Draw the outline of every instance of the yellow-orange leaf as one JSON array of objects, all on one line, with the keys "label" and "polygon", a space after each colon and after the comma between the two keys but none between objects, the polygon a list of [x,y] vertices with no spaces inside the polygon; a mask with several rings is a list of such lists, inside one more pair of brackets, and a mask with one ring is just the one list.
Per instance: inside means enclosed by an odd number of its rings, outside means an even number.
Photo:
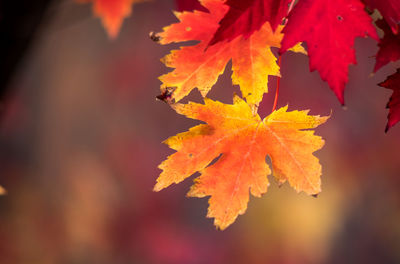
[{"label": "yellow-orange leaf", "polygon": [[110,38],[115,38],[118,34],[120,30],[123,21],[126,17],[130,16],[132,9],[132,5],[135,3],[143,1],[144,0],[76,0],[79,2],[93,2],[93,8],[94,12],[97,16],[101,18],[102,23],[104,27],[107,31]]},{"label": "yellow-orange leaf", "polygon": [[[287,112],[287,106],[273,112],[263,120],[257,115],[253,115],[251,107],[243,100],[235,96],[233,105],[225,104],[205,98],[205,104],[190,103],[185,105],[179,104],[173,106],[177,112],[191,118],[203,121],[207,123],[196,126],[185,132],[172,137],[164,142],[177,151],[160,164],[159,168],[163,170],[153,190],[158,191],[174,183],[178,183],[197,172],[201,173],[190,190],[188,196],[199,197],[210,196],[207,216],[215,218],[215,225],[222,230],[235,221],[236,217],[245,212],[249,198],[249,192],[258,197],[267,191],[268,181],[267,176],[272,173],[266,162],[266,156],[270,157],[272,163],[274,176],[282,183],[286,181],[298,192],[303,191],[308,194],[316,194],[320,192],[320,182],[321,168],[318,159],[312,154],[323,146],[324,142],[321,137],[314,135],[314,131],[306,129],[314,128],[326,121],[328,117],[313,116],[308,115],[308,111],[295,111]],[[210,165],[215,158],[219,158],[214,164]]]},{"label": "yellow-orange leaf", "polygon": [[[201,41],[197,45],[182,47],[178,50],[174,50],[162,59],[166,66],[174,68],[173,72],[160,76],[162,83],[161,90],[163,91],[168,88],[175,88],[172,97],[177,102],[187,95],[196,87],[204,98],[223,72],[227,64],[232,58],[232,67],[233,73],[232,78],[233,84],[239,85],[243,96],[250,105],[257,105],[261,101],[263,94],[268,91],[268,75],[280,76],[279,68],[276,62],[276,58],[271,51],[271,47],[280,47],[280,43],[283,37],[281,25],[274,33],[267,22],[261,29],[255,32],[247,39],[241,36],[229,42],[221,42],[208,47],[209,43],[218,27],[220,21],[228,9],[223,0],[202,0],[202,4],[211,12],[196,11],[192,12],[175,13],[180,22],[164,28],[163,32],[159,34],[161,38],[160,43],[164,44],[194,40]],[[299,44],[292,50],[296,52],[305,52]]]}]

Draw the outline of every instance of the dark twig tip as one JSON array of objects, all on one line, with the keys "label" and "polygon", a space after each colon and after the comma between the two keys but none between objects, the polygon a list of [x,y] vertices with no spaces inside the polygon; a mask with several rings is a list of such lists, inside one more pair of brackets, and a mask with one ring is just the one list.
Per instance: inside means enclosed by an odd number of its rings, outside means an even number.
[{"label": "dark twig tip", "polygon": [[387,133],[389,131],[390,127],[388,124],[387,124],[385,128],[385,133]]},{"label": "dark twig tip", "polygon": [[161,37],[156,33],[152,31],[149,33],[149,36],[152,41],[153,39],[153,41],[158,43],[160,41]]},{"label": "dark twig tip", "polygon": [[173,92],[173,90],[168,88],[166,88],[161,94],[156,96],[156,99],[164,102],[168,104],[171,104],[173,100],[172,96]]}]

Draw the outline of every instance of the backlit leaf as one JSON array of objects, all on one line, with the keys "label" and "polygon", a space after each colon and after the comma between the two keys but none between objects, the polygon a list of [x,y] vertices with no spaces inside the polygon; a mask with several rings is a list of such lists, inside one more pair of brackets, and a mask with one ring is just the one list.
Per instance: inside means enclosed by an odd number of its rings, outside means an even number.
[{"label": "backlit leaf", "polygon": [[[250,106],[239,97],[235,96],[233,105],[225,104],[205,98],[205,104],[190,103],[185,105],[179,104],[173,106],[177,112],[190,118],[200,120],[207,123],[193,127],[188,131],[172,137],[164,142],[177,151],[160,164],[159,168],[163,170],[153,190],[158,191],[171,185],[182,181],[197,172],[201,173],[189,191],[188,196],[197,197],[210,196],[207,216],[215,219],[214,224],[222,230],[235,221],[238,215],[243,214],[246,210],[250,192],[254,196],[259,197],[266,192],[269,184],[267,177],[272,172],[266,161],[266,156],[270,157],[272,164],[273,174],[281,184],[286,181],[298,192],[303,191],[309,195],[318,194],[321,190],[321,166],[318,159],[312,154],[323,146],[324,140],[309,129],[315,128],[326,121],[328,117],[313,116],[308,115],[308,111],[288,111],[286,106],[272,113],[263,120],[258,115],[254,115]],[[214,164],[210,164],[215,158],[219,158]]]},{"label": "backlit leaf", "polygon": [[[241,92],[249,104],[256,105],[261,101],[263,94],[268,91],[268,75],[279,76],[279,68],[276,62],[276,58],[271,51],[271,47],[280,47],[282,25],[273,33],[269,23],[265,23],[261,29],[246,39],[241,36],[230,42],[220,42],[212,46],[207,46],[219,24],[217,24],[229,8],[220,0],[206,0],[202,2],[209,12],[196,11],[192,12],[175,13],[180,22],[167,27],[159,34],[161,38],[160,43],[164,44],[194,40],[201,42],[193,46],[186,46],[172,52],[162,59],[166,66],[174,68],[173,71],[160,77],[162,84],[161,88],[162,92],[170,88],[174,89],[172,97],[177,102],[187,95],[196,87],[204,98],[223,72],[227,64],[232,58],[232,66],[233,72],[232,79],[234,84],[240,85]],[[298,45],[293,51],[305,53],[304,49]]]},{"label": "backlit leaf", "polygon": [[380,83],[379,86],[393,90],[393,93],[389,100],[388,105],[387,103],[387,108],[389,108],[388,121],[386,128],[386,132],[398,122],[400,121],[400,68],[399,70],[398,68],[396,73],[388,77],[387,78],[384,82]]},{"label": "backlit leaf", "polygon": [[218,28],[209,44],[212,45],[218,42],[227,40],[230,41],[239,36],[242,35],[246,38],[250,37],[254,32],[258,30],[267,22],[269,22],[273,30],[275,30],[287,13],[289,4],[292,0],[246,0],[248,1],[240,0],[227,0],[225,4],[229,6],[229,10],[219,23],[220,25]]},{"label": "backlit leaf", "polygon": [[398,0],[364,0],[367,6],[368,6],[373,9],[377,9],[382,15],[386,21],[390,26],[394,34],[398,34],[399,32],[400,18],[400,1]]},{"label": "backlit leaf", "polygon": [[383,19],[376,21],[376,25],[384,31],[384,36],[380,41],[378,45],[379,46],[379,50],[376,56],[376,63],[374,68],[374,72],[378,71],[382,67],[392,61],[392,62],[396,61],[400,59],[400,35],[394,35],[387,23]]},{"label": "backlit leaf", "polygon": [[322,79],[328,82],[329,86],[335,93],[341,103],[344,104],[344,92],[345,86],[348,81],[348,68],[349,64],[356,64],[355,52],[353,47],[355,38],[370,36],[378,41],[378,38],[375,28],[373,27],[371,19],[364,10],[364,5],[358,0],[299,0],[289,15],[287,25],[283,31],[284,35],[282,43],[281,53],[299,42],[307,42],[308,52],[310,59],[310,71],[318,70]]}]

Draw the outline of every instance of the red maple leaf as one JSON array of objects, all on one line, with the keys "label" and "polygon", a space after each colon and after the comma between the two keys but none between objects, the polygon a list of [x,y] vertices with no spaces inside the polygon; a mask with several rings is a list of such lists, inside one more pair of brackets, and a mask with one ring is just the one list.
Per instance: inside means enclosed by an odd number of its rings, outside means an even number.
[{"label": "red maple leaf", "polygon": [[386,132],[398,122],[400,121],[400,67],[395,74],[388,76],[387,79],[383,82],[378,84],[379,86],[393,90],[393,93],[389,100],[388,105],[387,103],[387,108],[389,108],[388,121],[385,131]]},{"label": "red maple leaf", "polygon": [[181,12],[186,11],[192,11],[197,10],[205,12],[209,12],[208,11],[204,6],[202,6],[198,0],[176,0],[177,11]]},{"label": "red maple leaf", "polygon": [[380,41],[379,45],[379,50],[376,56],[376,63],[374,68],[374,72],[378,71],[382,67],[388,63],[392,61],[396,61],[400,59],[400,35],[395,35],[391,30],[388,24],[382,18],[376,22],[376,25],[384,31],[384,37]]},{"label": "red maple leaf", "polygon": [[400,18],[400,1],[398,0],[364,0],[367,6],[368,6],[373,9],[377,9],[390,26],[393,32],[393,33],[398,34],[399,32]]},{"label": "red maple leaf", "polygon": [[268,21],[274,31],[279,24],[280,24],[287,13],[288,5],[292,0],[250,0],[246,1],[240,0],[227,0],[225,4],[229,6],[229,10],[219,23],[221,24],[208,45],[212,45],[225,40],[229,41],[241,35],[247,38],[255,31],[259,30],[264,23]]},{"label": "red maple leaf", "polygon": [[287,26],[283,29],[284,36],[280,53],[284,52],[291,47],[299,42],[307,42],[310,61],[310,71],[318,70],[322,79],[328,82],[329,86],[335,93],[341,103],[344,104],[344,89],[348,79],[348,64],[356,64],[356,60],[354,48],[353,49],[355,37],[365,37],[368,35],[377,40],[378,36],[370,18],[364,10],[364,5],[358,0],[300,0],[293,10],[289,14]]}]

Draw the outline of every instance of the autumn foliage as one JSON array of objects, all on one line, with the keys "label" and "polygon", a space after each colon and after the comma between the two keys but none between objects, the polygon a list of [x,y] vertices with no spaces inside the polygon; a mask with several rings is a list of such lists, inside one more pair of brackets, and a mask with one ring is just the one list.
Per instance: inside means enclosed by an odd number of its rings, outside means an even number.
[{"label": "autumn foliage", "polygon": [[[174,13],[179,21],[164,28],[162,32],[152,35],[152,39],[164,45],[172,43],[184,43],[179,49],[173,50],[161,60],[171,71],[159,77],[161,84],[161,94],[158,98],[168,103],[177,113],[207,123],[196,126],[165,141],[168,146],[176,151],[158,166],[162,171],[153,190],[158,191],[200,172],[187,196],[201,197],[210,196],[207,216],[213,218],[216,226],[222,230],[233,223],[237,217],[245,212],[250,194],[258,197],[265,193],[269,184],[267,176],[272,173],[279,183],[287,181],[298,192],[314,195],[321,191],[321,165],[313,153],[323,147],[324,139],[315,135],[313,129],[326,121],[329,117],[312,116],[306,111],[288,110],[288,106],[276,110],[275,104],[270,115],[262,119],[258,114],[258,107],[264,96],[275,96],[275,102],[280,94],[268,95],[268,76],[280,77],[281,55],[289,50],[309,56],[309,69],[318,71],[321,79],[327,82],[341,104],[345,104],[345,88],[348,81],[349,66],[357,63],[355,53],[354,42],[357,37],[369,37],[377,41],[379,48],[373,73],[387,64],[400,59],[400,2],[396,0],[298,0],[203,0],[198,1],[177,1],[179,12]],[[95,13],[100,16],[110,36],[115,38],[124,17],[130,14],[131,6],[134,0],[93,0]],[[232,84],[240,86],[241,96],[235,95],[233,104],[225,104],[206,97],[230,61],[232,62]],[[394,91],[388,104],[389,112],[386,132],[400,120],[400,68],[379,85]],[[184,104],[178,103],[196,88],[204,99],[204,104],[191,102]],[[373,22],[372,12],[379,12],[382,18]],[[265,162],[268,156],[271,160],[272,168]],[[380,38],[376,29],[381,29],[384,33]],[[188,45],[187,41],[197,41]]]},{"label": "autumn foliage", "polygon": [[[248,38],[241,36],[230,42],[225,41],[211,46],[208,45],[218,27],[218,22],[226,12],[227,8],[222,1],[205,1],[204,5],[210,12],[203,12],[197,11],[193,12],[176,13],[181,22],[167,27],[159,35],[161,44],[168,44],[172,42],[182,42],[192,40],[197,40],[201,42],[193,46],[185,46],[173,51],[161,60],[168,66],[175,69],[171,72],[160,77],[162,84],[161,90],[173,89],[173,99],[177,102],[187,95],[196,87],[204,98],[216,82],[218,78],[224,71],[227,63],[232,59],[232,82],[240,87],[242,94],[250,105],[258,105],[264,93],[268,92],[268,75],[279,76],[279,67],[276,63],[276,58],[271,51],[271,47],[279,48],[282,39],[281,26],[274,32],[268,23]],[[292,50],[305,53],[301,46],[298,45]]]},{"label": "autumn foliage", "polygon": [[372,20],[364,10],[364,5],[358,0],[301,0],[293,9],[288,18],[288,23],[284,30],[285,37],[282,42],[282,47],[280,51],[282,53],[299,41],[303,41],[307,43],[308,50],[310,61],[310,71],[318,70],[322,80],[327,81],[330,87],[335,93],[341,103],[344,104],[344,92],[345,86],[348,80],[348,66],[356,63],[354,44],[355,37],[365,37],[370,36],[378,41],[376,31],[372,24]]},{"label": "autumn foliage", "polygon": [[399,70],[398,68],[396,73],[390,76],[383,82],[378,85],[380,86],[393,90],[393,93],[389,100],[387,106],[389,109],[388,122],[385,130],[387,131],[398,122],[400,121],[400,68]]},{"label": "autumn foliage", "polygon": [[[196,103],[182,104],[177,104],[173,106],[177,112],[191,118],[203,121],[208,125],[199,125],[168,139],[165,143],[177,151],[159,166],[163,170],[154,189],[158,191],[174,183],[178,183],[197,172],[201,173],[190,190],[187,196],[198,197],[211,196],[207,216],[215,218],[215,225],[223,230],[234,221],[238,215],[245,212],[249,198],[249,192],[254,196],[259,197],[266,192],[269,184],[267,177],[272,172],[266,161],[267,154],[271,159],[274,177],[282,184],[286,181],[297,191],[303,191],[309,194],[317,194],[321,191],[320,184],[321,166],[318,160],[312,153],[322,147],[324,143],[321,137],[315,136],[313,131],[305,130],[314,128],[326,121],[328,117],[311,116],[305,111],[287,111],[287,107],[281,108],[262,120],[258,115],[254,115],[250,106],[236,95],[232,106],[205,98],[205,105]],[[214,164],[209,164],[218,157]]]}]

